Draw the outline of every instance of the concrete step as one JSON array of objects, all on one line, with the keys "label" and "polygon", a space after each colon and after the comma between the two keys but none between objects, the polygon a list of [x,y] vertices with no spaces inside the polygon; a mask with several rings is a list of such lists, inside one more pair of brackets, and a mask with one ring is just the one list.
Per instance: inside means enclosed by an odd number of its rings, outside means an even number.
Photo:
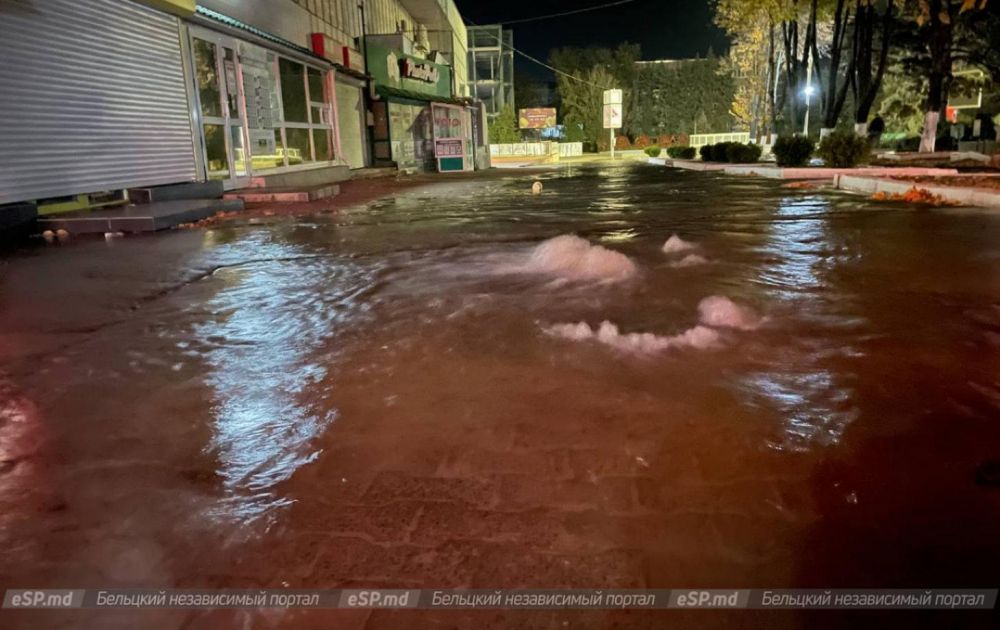
[{"label": "concrete step", "polygon": [[91,234],[111,232],[151,232],[165,229],[209,217],[219,212],[230,212],[244,210],[244,203],[240,200],[203,199],[183,200],[165,201],[113,208],[64,213],[42,217],[36,223],[38,231],[64,229],[73,234]]},{"label": "concrete step", "polygon": [[399,175],[399,169],[395,166],[389,167],[368,167],[355,169],[351,170],[351,180],[363,180],[387,177],[394,177]]},{"label": "concrete step", "polygon": [[227,192],[223,198],[227,199],[240,200],[247,203],[284,203],[307,202],[331,198],[339,194],[340,188],[338,184],[324,184],[316,186],[299,188],[269,187],[267,188],[253,187]]},{"label": "concrete step", "polygon": [[128,189],[129,199],[136,204],[146,204],[164,201],[217,199],[223,196],[224,189],[222,180],[212,180],[203,182],[192,182],[152,187]]},{"label": "concrete step", "polygon": [[20,227],[35,220],[38,215],[37,206],[33,203],[24,202],[5,205],[0,206],[0,231]]}]

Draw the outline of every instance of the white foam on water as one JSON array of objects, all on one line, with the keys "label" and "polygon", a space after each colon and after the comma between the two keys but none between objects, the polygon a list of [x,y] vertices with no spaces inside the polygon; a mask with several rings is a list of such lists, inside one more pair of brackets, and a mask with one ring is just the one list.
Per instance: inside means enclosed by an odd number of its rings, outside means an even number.
[{"label": "white foam on water", "polygon": [[753,330],[760,326],[763,320],[751,308],[738,305],[727,298],[722,296],[711,296],[702,300],[698,306],[701,324],[708,326],[746,330]]},{"label": "white foam on water", "polygon": [[663,336],[650,333],[621,333],[616,325],[608,321],[603,321],[598,328],[592,329],[586,322],[557,324],[543,329],[546,334],[574,341],[582,341],[593,340],[622,351],[643,354],[651,354],[673,348],[688,348],[703,349],[715,346],[719,341],[719,334],[710,328],[699,325],[675,336]]},{"label": "white foam on water", "polygon": [[697,254],[689,254],[679,261],[669,264],[673,268],[684,268],[706,264],[709,262],[706,258]]},{"label": "white foam on water", "polygon": [[697,247],[694,243],[682,239],[674,233],[667,240],[662,247],[662,251],[665,253],[677,253],[691,250]]},{"label": "white foam on water", "polygon": [[514,266],[509,270],[532,273],[542,273],[572,280],[618,281],[627,279],[635,275],[637,271],[635,264],[625,255],[598,245],[592,245],[585,239],[572,235],[562,235],[547,240],[536,246],[525,263]]}]

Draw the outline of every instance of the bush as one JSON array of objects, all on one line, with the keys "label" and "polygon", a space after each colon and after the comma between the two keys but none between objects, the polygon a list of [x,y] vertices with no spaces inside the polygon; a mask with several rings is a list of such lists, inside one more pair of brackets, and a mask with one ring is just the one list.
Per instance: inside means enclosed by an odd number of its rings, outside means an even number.
[{"label": "bush", "polygon": [[826,166],[841,168],[850,168],[869,161],[871,154],[871,149],[869,140],[850,131],[835,131],[822,139],[816,153],[823,161]]},{"label": "bush", "polygon": [[797,136],[779,136],[773,145],[772,150],[779,166],[796,167],[805,166],[808,162],[814,149],[814,142],[807,137],[795,135]]},{"label": "bush", "polygon": [[735,145],[741,146],[740,143],[730,142],[723,142],[712,145],[710,155],[713,162],[725,162],[729,161],[729,148]]},{"label": "bush", "polygon": [[694,147],[684,146],[672,146],[667,149],[667,154],[670,158],[677,159],[693,159],[696,155],[696,151]]},{"label": "bush", "polygon": [[762,152],[762,148],[758,145],[737,143],[729,143],[726,152],[726,161],[733,163],[754,163],[758,161]]},{"label": "bush", "polygon": [[628,136],[622,135],[618,135],[615,140],[615,150],[627,150],[631,148],[631,145]]},{"label": "bush", "polygon": [[707,162],[712,161],[711,159],[712,145],[704,145],[698,148],[699,154],[702,161]]},{"label": "bush", "polygon": [[643,134],[638,136],[635,140],[633,144],[634,147],[644,149],[652,144],[651,140],[648,135]]},{"label": "bush", "polygon": [[661,153],[661,148],[656,145],[645,146],[644,152],[650,157],[658,157]]}]

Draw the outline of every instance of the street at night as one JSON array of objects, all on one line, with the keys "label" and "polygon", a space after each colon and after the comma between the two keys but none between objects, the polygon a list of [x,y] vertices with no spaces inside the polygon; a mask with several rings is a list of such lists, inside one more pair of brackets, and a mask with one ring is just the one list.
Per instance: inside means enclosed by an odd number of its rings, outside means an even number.
[{"label": "street at night", "polygon": [[1000,79],[1000,0],[531,0],[0,0],[0,629],[330,629],[345,630],[994,628],[1000,626]]}]

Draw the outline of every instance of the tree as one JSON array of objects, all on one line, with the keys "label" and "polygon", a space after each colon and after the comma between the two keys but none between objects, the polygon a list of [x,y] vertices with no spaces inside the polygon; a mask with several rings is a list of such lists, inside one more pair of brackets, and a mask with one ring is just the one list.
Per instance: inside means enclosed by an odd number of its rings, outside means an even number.
[{"label": "tree", "polygon": [[[881,87],[889,59],[893,21],[893,0],[885,0],[884,7],[880,16],[876,0],[856,0],[851,83],[855,104],[855,130],[861,136],[867,135],[867,125],[868,117]],[[878,29],[880,44],[876,58],[875,54],[875,36]]]},{"label": "tree", "polygon": [[715,23],[726,31],[732,43],[729,56],[729,68],[735,82],[735,91],[731,108],[732,115],[737,124],[749,130],[752,138],[773,133],[776,125],[776,91],[777,75],[776,20],[780,20],[782,2],[775,0],[717,0],[715,7]]},{"label": "tree", "polygon": [[[821,86],[822,120],[821,136],[824,136],[837,126],[846,99],[848,86],[853,85],[852,79],[855,67],[855,54],[847,54],[846,67],[842,67],[844,52],[850,53],[854,51],[845,51],[845,43],[852,9],[846,0],[835,0],[832,18],[833,30],[830,45],[830,57],[825,78],[821,76],[820,84]],[[814,62],[819,66],[818,55]]]},{"label": "tree", "polygon": [[623,89],[623,101],[627,115],[634,102],[632,89],[636,75],[635,65],[640,55],[639,45],[625,43],[614,50],[603,48],[565,48],[552,50],[549,57],[549,64],[557,69],[557,89],[560,105],[560,114],[567,130],[567,136],[582,134],[582,141],[595,143],[602,148],[608,140],[604,137],[602,115],[604,90],[614,88]]},{"label": "tree", "polygon": [[919,151],[932,153],[936,147],[937,129],[941,113],[946,108],[949,90],[954,77],[952,68],[956,61],[973,59],[960,45],[967,34],[975,31],[969,25],[974,14],[986,8],[987,0],[910,0],[906,16],[916,24],[915,38],[911,39],[913,56],[906,60],[909,66],[922,66],[927,80],[924,126]]},{"label": "tree", "polygon": [[614,80],[609,71],[602,66],[597,65],[584,72],[577,71],[572,78],[560,75],[557,80],[562,102],[563,119],[567,129],[576,128],[582,130],[582,141],[594,143],[599,148],[606,148],[607,139],[603,135],[603,91],[613,87]]},{"label": "tree", "polygon": [[517,143],[521,141],[521,135],[517,125],[516,117],[513,104],[505,104],[501,110],[489,126],[489,139],[491,144],[502,144]]},{"label": "tree", "polygon": [[692,133],[696,130],[702,133],[731,131],[734,120],[732,112],[736,90],[730,62],[717,58],[645,63],[640,65],[636,75],[633,104],[626,112],[627,127],[632,134],[658,135]]}]

